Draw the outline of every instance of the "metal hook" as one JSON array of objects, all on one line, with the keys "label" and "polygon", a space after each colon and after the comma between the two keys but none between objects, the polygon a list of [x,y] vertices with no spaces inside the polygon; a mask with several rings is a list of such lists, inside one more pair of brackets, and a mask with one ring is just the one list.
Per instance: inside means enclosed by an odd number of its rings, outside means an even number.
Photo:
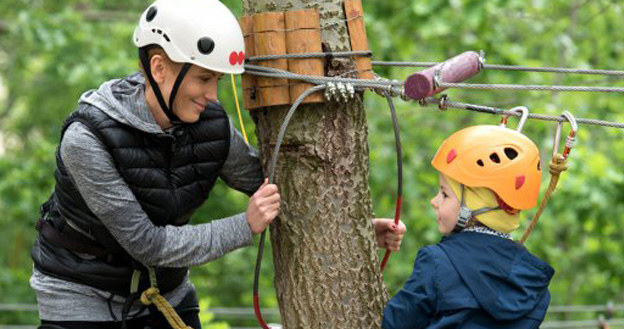
[{"label": "metal hook", "polygon": [[[566,146],[564,150],[563,155],[564,159],[568,159],[567,158],[571,150],[576,144],[576,135],[578,131],[578,125],[573,115],[567,111],[563,111],[562,116],[571,124],[571,130],[566,140]],[[557,153],[559,146],[559,142],[561,134],[561,128],[564,122],[558,121],[553,146],[553,157]]]},{"label": "metal hook", "polygon": [[442,77],[442,70],[446,64],[446,62],[442,62],[442,64],[434,70],[433,85],[433,90],[437,90],[443,82]]},{"label": "metal hook", "polygon": [[500,125],[502,127],[506,127],[508,118],[511,114],[511,113],[518,113],[522,116],[520,116],[520,120],[516,129],[517,132],[522,132],[522,130],[527,119],[529,114],[529,110],[527,107],[523,106],[518,106],[509,110],[508,112],[512,112],[510,113],[506,113],[502,115],[502,117]]},{"label": "metal hook", "polygon": [[444,111],[448,110],[447,109],[447,105],[448,97],[446,94],[444,94],[440,97],[438,106],[439,110]]},{"label": "metal hook", "polygon": [[479,55],[479,71],[480,71],[484,68],[486,57],[485,51],[484,50],[480,50]]}]

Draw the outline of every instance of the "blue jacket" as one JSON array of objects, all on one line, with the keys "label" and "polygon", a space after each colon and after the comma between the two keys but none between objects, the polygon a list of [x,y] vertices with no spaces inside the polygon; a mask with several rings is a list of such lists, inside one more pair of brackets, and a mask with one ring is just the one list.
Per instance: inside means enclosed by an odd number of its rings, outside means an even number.
[{"label": "blue jacket", "polygon": [[463,232],[442,239],[440,243],[422,248],[416,258],[412,275],[401,290],[386,305],[383,316],[383,329],[415,329],[419,328],[438,329],[444,328],[481,329],[489,328],[522,329],[538,328],[544,317],[550,301],[550,294],[547,288],[554,271],[549,265],[531,254],[520,244],[497,236],[474,232]]}]

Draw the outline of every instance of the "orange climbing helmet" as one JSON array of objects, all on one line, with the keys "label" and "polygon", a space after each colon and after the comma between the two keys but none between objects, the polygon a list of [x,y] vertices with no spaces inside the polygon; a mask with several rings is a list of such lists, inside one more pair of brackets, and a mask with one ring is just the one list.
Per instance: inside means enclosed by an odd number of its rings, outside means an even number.
[{"label": "orange climbing helmet", "polygon": [[539,193],[542,174],[538,148],[531,140],[520,132],[502,126],[481,125],[465,128],[453,134],[443,142],[432,161],[432,165],[441,173],[469,187],[485,187],[495,192],[506,204],[515,209],[521,210],[533,208],[536,204]]}]

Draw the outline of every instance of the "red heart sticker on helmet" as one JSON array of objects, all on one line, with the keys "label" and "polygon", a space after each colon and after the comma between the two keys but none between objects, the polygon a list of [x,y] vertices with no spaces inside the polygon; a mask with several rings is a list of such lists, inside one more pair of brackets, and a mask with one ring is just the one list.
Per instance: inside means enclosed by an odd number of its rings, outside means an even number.
[{"label": "red heart sticker on helmet", "polygon": [[452,162],[457,156],[456,150],[454,149],[453,149],[448,153],[447,158],[447,164]]},{"label": "red heart sticker on helmet", "polygon": [[238,61],[238,56],[237,52],[233,51],[230,55],[229,57],[229,61],[231,65],[236,65],[236,64]]},{"label": "red heart sticker on helmet", "polygon": [[516,177],[516,181],[515,185],[517,191],[519,189],[524,185],[525,181],[525,177],[524,175],[520,175]]},{"label": "red heart sticker on helmet", "polygon": [[231,65],[242,65],[244,62],[245,56],[243,52],[242,51],[237,53],[238,52],[234,51],[230,54],[229,59],[229,61]]}]

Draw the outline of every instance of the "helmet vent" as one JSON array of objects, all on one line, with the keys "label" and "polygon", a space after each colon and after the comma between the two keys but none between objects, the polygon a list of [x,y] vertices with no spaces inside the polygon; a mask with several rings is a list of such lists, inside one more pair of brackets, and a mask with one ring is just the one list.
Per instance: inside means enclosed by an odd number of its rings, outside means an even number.
[{"label": "helmet vent", "polygon": [[504,152],[508,159],[511,160],[515,159],[518,155],[518,152],[514,149],[509,147],[505,147],[507,148],[504,148]]},{"label": "helmet vent", "polygon": [[493,153],[491,154],[490,154],[489,158],[495,163],[499,164],[501,161],[497,153]]},{"label": "helmet vent", "polygon": [[155,17],[157,13],[157,8],[154,6],[153,6],[149,8],[147,14],[146,13],[146,18],[147,22],[151,22]]},{"label": "helmet vent", "polygon": [[206,55],[210,54],[214,49],[215,45],[214,41],[209,37],[202,37],[202,38],[198,40],[197,45],[198,50],[203,54]]},{"label": "helmet vent", "polygon": [[482,160],[480,158],[477,162],[478,165],[482,167],[484,167],[484,164]]},{"label": "helmet vent", "polygon": [[539,160],[538,159],[537,166],[537,170],[540,171],[541,171],[541,164]]},{"label": "helmet vent", "polygon": [[166,33],[163,33],[163,35],[164,39],[168,42],[170,42],[170,38],[168,37]]}]

